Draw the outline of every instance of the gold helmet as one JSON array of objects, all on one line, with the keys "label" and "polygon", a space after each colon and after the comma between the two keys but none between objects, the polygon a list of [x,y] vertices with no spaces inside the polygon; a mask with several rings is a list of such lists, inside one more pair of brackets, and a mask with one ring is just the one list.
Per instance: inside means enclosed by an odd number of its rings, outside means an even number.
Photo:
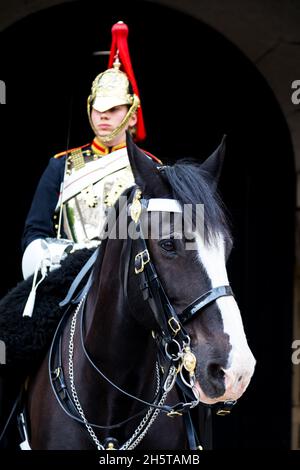
[{"label": "gold helmet", "polygon": [[[128,112],[119,126],[110,134],[101,140],[105,142],[112,140],[127,124],[133,114],[137,112],[137,124],[135,140],[141,140],[145,138],[145,131],[137,86],[131,65],[127,42],[128,28],[123,22],[118,22],[112,28],[112,43],[109,62],[109,68],[98,75],[93,82],[91,92],[88,98],[88,114],[91,126],[93,127],[91,119],[91,109],[93,108],[101,112],[105,112],[113,107],[120,105],[128,105]],[[122,66],[126,71],[119,70]]]}]

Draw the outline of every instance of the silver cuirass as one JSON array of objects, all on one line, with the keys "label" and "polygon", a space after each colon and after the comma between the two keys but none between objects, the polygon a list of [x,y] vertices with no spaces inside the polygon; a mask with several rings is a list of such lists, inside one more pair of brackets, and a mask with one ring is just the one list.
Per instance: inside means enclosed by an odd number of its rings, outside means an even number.
[{"label": "silver cuirass", "polygon": [[100,235],[105,225],[108,207],[112,207],[123,191],[134,184],[134,178],[130,166],[127,154],[127,149],[124,147],[104,156],[97,157],[97,159],[88,159],[84,158],[85,150],[81,149],[77,155],[73,153],[67,157],[65,177],[57,209],[59,218],[59,211],[62,210],[62,224],[63,230],[69,239],[75,242],[89,246],[92,241],[96,241],[100,239]]}]

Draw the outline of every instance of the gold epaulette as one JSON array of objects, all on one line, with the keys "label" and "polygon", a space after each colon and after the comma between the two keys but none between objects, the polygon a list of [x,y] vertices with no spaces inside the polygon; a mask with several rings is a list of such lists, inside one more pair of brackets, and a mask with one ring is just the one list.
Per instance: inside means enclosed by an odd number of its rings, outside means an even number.
[{"label": "gold epaulette", "polygon": [[62,152],[55,154],[53,158],[55,158],[57,159],[70,154],[77,154],[81,152],[83,152],[81,151],[92,144],[89,143],[82,146],[66,150]]},{"label": "gold epaulette", "polygon": [[58,153],[53,156],[53,158],[57,159],[61,158],[61,157],[66,155],[68,152],[69,151],[65,151]]},{"label": "gold epaulette", "polygon": [[85,161],[85,157],[90,157],[91,153],[90,149],[85,147],[90,147],[90,143],[83,146],[66,150],[66,151],[54,155],[54,158],[60,158],[64,156],[68,156],[68,170],[69,168],[69,171],[72,166],[75,170],[79,170],[79,169],[84,167],[86,162]]}]

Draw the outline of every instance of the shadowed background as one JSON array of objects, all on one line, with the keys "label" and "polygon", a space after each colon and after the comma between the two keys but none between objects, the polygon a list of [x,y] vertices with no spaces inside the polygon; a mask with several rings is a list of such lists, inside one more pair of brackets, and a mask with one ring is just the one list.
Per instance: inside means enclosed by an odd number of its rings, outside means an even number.
[{"label": "shadowed background", "polygon": [[200,21],[171,9],[145,2],[141,10],[141,2],[115,3],[111,6],[98,2],[87,1],[64,4],[32,15],[14,24],[1,33],[1,80],[5,81],[7,89],[7,104],[0,107],[2,164],[2,226],[1,235],[2,257],[1,296],[21,279],[20,265],[21,261],[20,240],[24,221],[38,180],[50,157],[57,152],[87,143],[93,137],[86,114],[86,101],[93,78],[107,66],[107,56],[94,56],[94,51],[109,50],[112,24],[121,19],[129,25],[129,44],[133,65],[140,90],[148,138],[142,146],[167,163],[188,156],[203,160],[219,143],[223,134],[227,134],[227,151],[220,189],[231,216],[235,245],[228,267],[233,289],[241,309],[250,346],[258,362],[256,371],[249,388],[229,418],[215,418],[215,448],[290,448],[292,310],[294,243],[294,209],[295,187],[293,152],[289,131],[284,116],[272,91],[261,74],[239,49],[218,32]]}]

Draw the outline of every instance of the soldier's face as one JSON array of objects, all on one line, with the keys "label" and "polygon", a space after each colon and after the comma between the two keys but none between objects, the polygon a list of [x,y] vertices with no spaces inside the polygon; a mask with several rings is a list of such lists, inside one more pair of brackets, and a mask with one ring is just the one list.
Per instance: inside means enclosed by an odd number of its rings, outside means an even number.
[{"label": "soldier's face", "polygon": [[[125,105],[120,105],[109,109],[103,112],[98,111],[92,107],[91,117],[92,123],[97,136],[101,139],[101,137],[104,137],[110,134],[119,126],[126,115],[128,111],[128,107]],[[117,136],[117,141],[124,141],[126,135],[125,133],[129,126],[135,126],[137,120],[136,115],[133,115],[127,124]]]}]

